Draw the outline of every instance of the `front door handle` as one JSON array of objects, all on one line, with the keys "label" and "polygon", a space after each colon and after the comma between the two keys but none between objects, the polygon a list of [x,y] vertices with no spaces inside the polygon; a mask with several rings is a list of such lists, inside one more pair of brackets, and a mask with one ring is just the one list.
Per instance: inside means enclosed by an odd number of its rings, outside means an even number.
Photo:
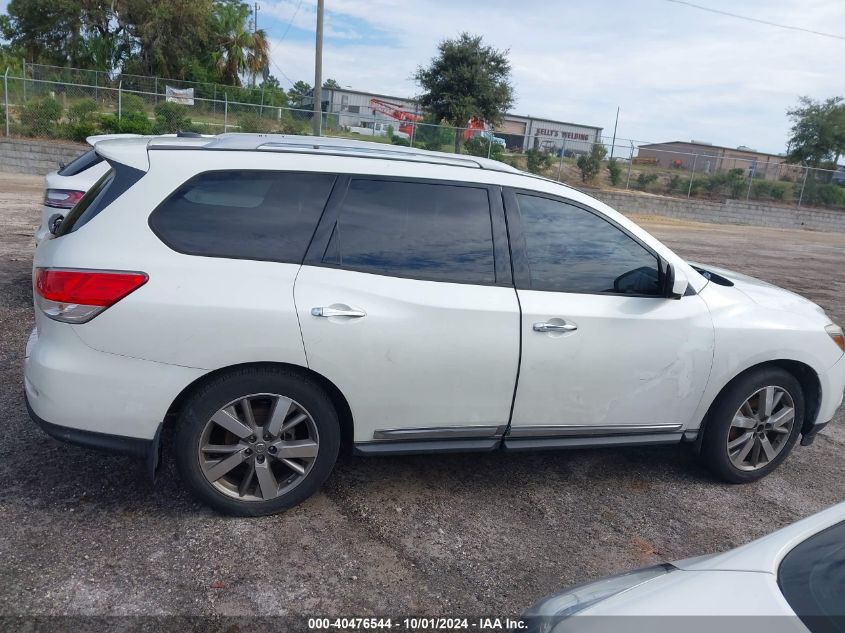
[{"label": "front door handle", "polygon": [[316,317],[322,317],[326,318],[331,317],[343,317],[360,318],[366,316],[366,311],[350,308],[320,307],[315,307],[311,309],[311,314]]},{"label": "front door handle", "polygon": [[560,324],[544,322],[533,323],[533,330],[537,332],[569,332],[577,330],[578,328],[576,324],[565,322]]}]

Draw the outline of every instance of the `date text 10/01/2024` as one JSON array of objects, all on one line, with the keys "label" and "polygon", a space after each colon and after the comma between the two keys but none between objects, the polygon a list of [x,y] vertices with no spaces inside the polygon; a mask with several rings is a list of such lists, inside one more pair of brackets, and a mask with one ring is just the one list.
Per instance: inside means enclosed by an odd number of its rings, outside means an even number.
[{"label": "date text 10/01/2024", "polygon": [[475,618],[425,617],[389,618],[371,617],[324,618],[308,618],[308,630],[388,630],[394,629],[403,630],[434,630],[455,631],[459,630],[500,631],[514,631],[527,629],[527,624],[523,620],[512,618],[485,617]]}]

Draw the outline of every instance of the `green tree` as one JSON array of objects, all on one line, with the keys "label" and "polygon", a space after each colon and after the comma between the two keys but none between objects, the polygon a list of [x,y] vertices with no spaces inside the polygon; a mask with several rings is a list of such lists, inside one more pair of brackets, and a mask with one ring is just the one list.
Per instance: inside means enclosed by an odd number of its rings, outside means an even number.
[{"label": "green tree", "polygon": [[597,143],[592,146],[590,153],[586,155],[579,156],[576,163],[581,173],[582,182],[592,182],[597,177],[601,170],[601,163],[607,153],[607,150],[602,143]]},{"label": "green tree", "polygon": [[297,107],[301,107],[304,99],[311,95],[313,89],[311,85],[301,80],[297,80],[288,91],[288,97],[291,104]]},{"label": "green tree", "polygon": [[454,144],[455,140],[455,129],[442,125],[440,120],[429,114],[424,117],[422,121],[415,126],[414,140],[414,144],[429,150],[438,151],[442,151],[444,146]]},{"label": "green tree", "polygon": [[[418,99],[420,105],[428,111],[438,120],[444,120],[457,127],[465,127],[471,118],[478,117],[492,124],[500,122],[505,113],[513,104],[514,92],[511,82],[511,67],[506,52],[483,44],[483,37],[463,33],[456,39],[442,41],[438,46],[438,54],[427,67],[418,67],[414,77],[425,92]],[[455,149],[459,152],[463,136],[455,134]]]},{"label": "green tree", "polygon": [[618,164],[617,159],[610,159],[606,167],[609,173],[610,182],[614,186],[619,186],[621,179],[621,168]]},{"label": "green tree", "polygon": [[329,78],[323,82],[323,88],[326,89],[338,90],[342,88],[339,83],[335,79]]},{"label": "green tree", "polygon": [[551,166],[552,162],[552,155],[537,149],[532,148],[525,152],[527,160],[527,168],[529,172],[536,174],[541,174]]},{"label": "green tree", "polygon": [[241,86],[241,75],[249,74],[254,78],[269,65],[269,44],[264,30],[249,31],[250,6],[239,0],[218,0],[215,4],[214,26],[219,48],[216,56],[218,68],[226,84]]},{"label": "green tree", "polygon": [[829,167],[837,164],[841,155],[845,154],[845,104],[842,97],[831,97],[820,103],[808,97],[800,97],[798,106],[786,112],[793,122],[787,157],[790,162],[806,164],[812,167]]},{"label": "green tree", "polygon": [[188,71],[195,64],[206,67],[214,67],[214,61],[210,53],[218,47],[215,39],[214,0],[121,0],[119,13],[134,44],[135,52],[124,68],[126,72],[177,79],[189,79]]},{"label": "green tree", "polygon": [[83,34],[81,0],[10,0],[7,8],[8,18],[2,21],[2,37],[9,42],[8,47],[13,51],[31,61],[48,64],[63,65],[76,62],[83,47]]}]

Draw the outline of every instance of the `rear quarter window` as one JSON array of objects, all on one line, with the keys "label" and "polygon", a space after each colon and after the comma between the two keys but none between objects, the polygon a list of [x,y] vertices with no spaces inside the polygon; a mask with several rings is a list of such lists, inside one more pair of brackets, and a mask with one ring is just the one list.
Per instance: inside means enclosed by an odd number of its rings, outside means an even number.
[{"label": "rear quarter window", "polygon": [[57,173],[62,176],[73,176],[85,171],[105,160],[92,149],[91,149],[61,168]]},{"label": "rear quarter window", "polygon": [[145,172],[115,162],[111,169],[98,180],[66,215],[55,236],[59,237],[78,230],[108,208],[111,204],[144,176]]},{"label": "rear quarter window", "polygon": [[333,187],[335,176],[330,174],[312,173],[231,170],[202,173],[188,180],[155,209],[149,220],[151,228],[162,241],[175,251],[189,255],[295,263],[301,263]]}]

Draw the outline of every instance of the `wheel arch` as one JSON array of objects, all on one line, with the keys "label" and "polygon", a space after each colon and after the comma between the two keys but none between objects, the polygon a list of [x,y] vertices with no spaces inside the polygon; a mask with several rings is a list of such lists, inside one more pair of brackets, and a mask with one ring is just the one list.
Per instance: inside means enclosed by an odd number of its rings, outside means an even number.
[{"label": "wheel arch", "polygon": [[821,382],[817,373],[810,365],[800,361],[789,359],[776,359],[755,364],[738,373],[725,383],[712,399],[702,421],[697,439],[698,447],[707,431],[707,426],[712,409],[726,389],[739,379],[750,373],[766,367],[776,367],[784,370],[791,374],[800,384],[804,398],[804,420],[802,428],[802,434],[812,427],[819,412],[821,401]]},{"label": "wheel arch", "polygon": [[351,449],[354,436],[354,424],[350,406],[344,395],[334,383],[321,374],[303,366],[280,362],[249,362],[222,367],[209,372],[198,378],[184,388],[176,397],[168,409],[162,427],[164,435],[171,433],[176,425],[181,410],[189,396],[209,381],[227,373],[248,368],[273,368],[296,372],[309,378],[321,386],[329,397],[336,410],[340,424],[341,438],[341,448],[346,449]]}]

